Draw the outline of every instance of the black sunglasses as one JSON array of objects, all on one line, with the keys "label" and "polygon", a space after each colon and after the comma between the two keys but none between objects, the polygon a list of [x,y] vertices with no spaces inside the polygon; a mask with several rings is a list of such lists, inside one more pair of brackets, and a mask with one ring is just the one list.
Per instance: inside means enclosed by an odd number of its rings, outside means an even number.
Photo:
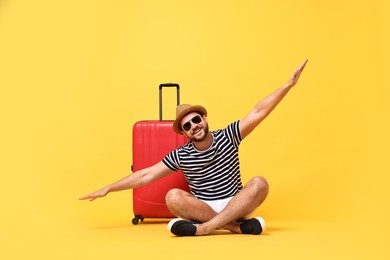
[{"label": "black sunglasses", "polygon": [[183,130],[188,131],[191,129],[191,121],[195,124],[199,124],[202,120],[200,116],[198,115],[197,115],[187,122],[182,126]]}]

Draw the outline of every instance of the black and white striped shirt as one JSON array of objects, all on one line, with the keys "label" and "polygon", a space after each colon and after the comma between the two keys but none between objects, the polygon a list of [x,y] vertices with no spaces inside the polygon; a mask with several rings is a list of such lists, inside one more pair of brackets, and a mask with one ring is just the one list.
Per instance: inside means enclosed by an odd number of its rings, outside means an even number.
[{"label": "black and white striped shirt", "polygon": [[239,145],[242,139],[239,130],[239,121],[237,121],[220,130],[212,131],[213,142],[210,148],[204,151],[197,151],[191,141],[166,155],[162,161],[168,168],[174,171],[181,170],[184,174],[193,195],[202,200],[215,200],[224,199],[236,195],[242,188],[240,172],[238,151]]}]

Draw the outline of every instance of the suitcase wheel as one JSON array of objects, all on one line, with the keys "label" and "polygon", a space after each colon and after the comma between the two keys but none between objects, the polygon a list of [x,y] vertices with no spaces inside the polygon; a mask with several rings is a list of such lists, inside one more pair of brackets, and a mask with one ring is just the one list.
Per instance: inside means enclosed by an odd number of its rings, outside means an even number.
[{"label": "suitcase wheel", "polygon": [[133,225],[137,225],[139,222],[140,219],[142,223],[144,219],[141,215],[134,215],[136,216],[132,219],[132,223]]}]

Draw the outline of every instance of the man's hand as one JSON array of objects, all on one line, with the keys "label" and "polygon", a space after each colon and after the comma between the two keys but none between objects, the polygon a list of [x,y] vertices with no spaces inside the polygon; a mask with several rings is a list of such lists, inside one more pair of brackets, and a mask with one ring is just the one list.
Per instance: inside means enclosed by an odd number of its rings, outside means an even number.
[{"label": "man's hand", "polygon": [[90,194],[79,198],[79,200],[88,200],[92,201],[98,198],[100,198],[106,196],[108,193],[108,189],[106,188],[104,188],[102,189]]},{"label": "man's hand", "polygon": [[265,98],[260,101],[250,112],[249,114],[240,121],[240,132],[243,139],[255,129],[269,114],[273,110],[289,91],[293,86],[297,84],[299,78],[308,60],[305,60],[303,64],[294,72],[288,82]]},{"label": "man's hand", "polygon": [[308,59],[307,58],[301,66],[300,64],[300,67],[294,71],[294,72],[287,83],[288,85],[288,86],[292,87],[296,85],[300,76],[308,61]]}]

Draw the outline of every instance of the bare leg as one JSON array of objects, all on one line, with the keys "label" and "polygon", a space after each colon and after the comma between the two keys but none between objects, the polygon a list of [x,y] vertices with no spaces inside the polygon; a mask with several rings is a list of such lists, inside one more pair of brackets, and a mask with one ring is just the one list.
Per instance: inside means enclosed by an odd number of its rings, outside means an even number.
[{"label": "bare leg", "polygon": [[221,227],[229,230],[235,233],[241,233],[239,224],[235,222],[236,219],[244,217],[253,212],[265,199],[268,193],[268,183],[263,177],[254,177],[243,188],[228,204],[225,209],[218,214],[214,211],[206,204],[193,196],[183,191],[176,189],[170,191],[167,195],[166,200],[168,208],[176,215],[181,218],[203,222],[203,224],[196,225],[197,227],[196,235],[202,235],[210,233],[216,229]]},{"label": "bare leg", "polygon": [[[248,215],[254,211],[265,199],[268,193],[268,184],[264,178],[260,177],[255,177],[250,180],[240,192],[229,202],[225,209],[218,214],[213,218],[206,222],[197,226],[197,230],[196,234],[199,235],[207,234],[220,227],[239,218],[244,217]],[[235,233],[242,233],[237,223]]]},{"label": "bare leg", "polygon": [[[171,189],[167,194],[166,199],[166,203],[171,212],[178,217],[184,219],[188,220],[192,220],[200,222],[207,222],[218,214],[213,209],[202,201],[196,198],[191,194],[179,189]],[[235,232],[236,228],[234,223],[228,223],[221,228],[223,228]]]}]

